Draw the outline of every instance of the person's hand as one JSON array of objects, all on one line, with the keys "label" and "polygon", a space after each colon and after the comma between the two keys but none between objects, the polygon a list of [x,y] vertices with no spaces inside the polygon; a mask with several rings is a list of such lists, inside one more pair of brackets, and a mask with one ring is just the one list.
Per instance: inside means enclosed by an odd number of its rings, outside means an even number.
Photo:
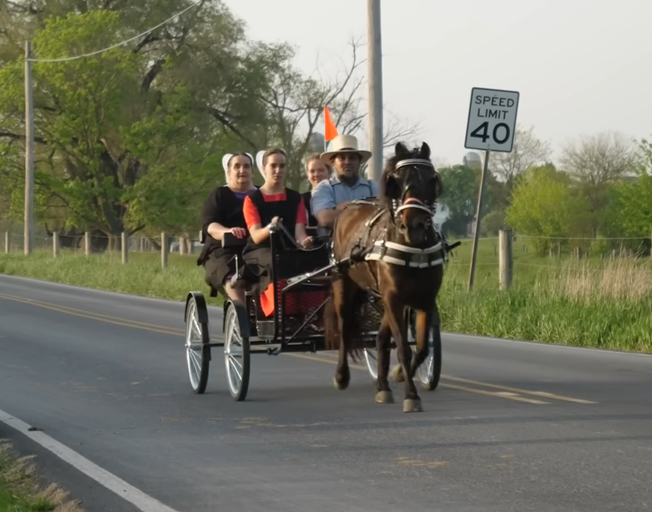
[{"label": "person's hand", "polygon": [[236,238],[240,239],[245,237],[247,233],[246,229],[238,227],[235,227],[230,229],[230,233],[234,235]]},{"label": "person's hand", "polygon": [[308,236],[301,240],[300,245],[305,248],[308,248],[312,246],[312,237]]},{"label": "person's hand", "polygon": [[277,231],[281,221],[280,220],[279,216],[274,216],[276,217],[273,217],[268,226],[270,233],[276,232]]}]

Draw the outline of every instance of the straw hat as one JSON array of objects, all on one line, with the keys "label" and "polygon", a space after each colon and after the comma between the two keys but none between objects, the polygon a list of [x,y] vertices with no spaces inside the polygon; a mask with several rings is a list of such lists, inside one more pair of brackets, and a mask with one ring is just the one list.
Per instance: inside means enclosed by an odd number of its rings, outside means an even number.
[{"label": "straw hat", "polygon": [[323,153],[320,156],[320,160],[329,165],[333,164],[331,161],[338,153],[356,153],[360,155],[362,164],[366,163],[373,154],[369,151],[358,149],[358,141],[356,137],[351,135],[340,135],[331,141],[331,150]]}]

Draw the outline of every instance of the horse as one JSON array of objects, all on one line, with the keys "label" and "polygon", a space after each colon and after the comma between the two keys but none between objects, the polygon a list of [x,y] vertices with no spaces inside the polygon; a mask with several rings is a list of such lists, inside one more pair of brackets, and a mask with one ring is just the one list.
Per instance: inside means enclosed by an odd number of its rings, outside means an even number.
[{"label": "horse", "polygon": [[[338,264],[332,278],[331,300],[325,312],[324,332],[327,345],[338,348],[338,361],[334,379],[335,389],[346,390],[350,380],[348,356],[357,361],[364,347],[358,321],[360,309],[371,292],[381,297],[383,313],[376,342],[378,371],[376,403],[389,404],[394,402],[388,379],[392,335],[397,347],[399,366],[392,373],[396,381],[405,381],[404,412],[422,412],[421,401],[413,381],[414,373],[428,356],[428,336],[437,308],[437,298],[443,279],[443,263],[446,259],[445,241],[434,228],[433,220],[438,198],[443,190],[442,180],[431,161],[429,146],[424,142],[421,147],[410,150],[401,143],[395,145],[395,155],[387,160],[379,185],[379,197],[371,201],[353,201],[342,212],[333,225],[332,258]],[[416,312],[416,357],[412,361],[412,350],[407,341],[407,324],[404,313],[406,306]]]}]

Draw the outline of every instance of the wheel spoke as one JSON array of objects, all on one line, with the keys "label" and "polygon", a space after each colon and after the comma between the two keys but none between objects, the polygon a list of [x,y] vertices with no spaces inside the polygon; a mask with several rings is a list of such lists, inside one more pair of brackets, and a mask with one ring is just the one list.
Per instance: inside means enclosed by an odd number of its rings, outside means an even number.
[{"label": "wheel spoke", "polygon": [[201,360],[200,356],[196,351],[192,350],[190,352],[190,358],[194,368],[197,375],[201,372]]},{"label": "wheel spoke", "polygon": [[202,331],[201,327],[198,322],[197,318],[194,314],[192,318],[193,332],[197,335],[197,339],[201,340],[202,335]]},{"label": "wheel spoke", "polygon": [[230,356],[229,359],[229,363],[231,367],[235,372],[237,376],[239,382],[243,381],[242,380],[242,374],[240,370],[241,366],[236,362],[234,358]]}]

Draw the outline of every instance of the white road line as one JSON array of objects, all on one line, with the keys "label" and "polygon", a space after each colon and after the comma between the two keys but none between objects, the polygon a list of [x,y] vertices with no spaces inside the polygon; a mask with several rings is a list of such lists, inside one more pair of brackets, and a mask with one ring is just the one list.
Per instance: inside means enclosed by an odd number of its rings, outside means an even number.
[{"label": "white road line", "polygon": [[41,431],[29,431],[30,425],[0,409],[0,421],[15,429],[68,463],[78,470],[132,504],[143,512],[178,512],[132,486],[111,473],[100,467],[73,450],[62,444]]}]

